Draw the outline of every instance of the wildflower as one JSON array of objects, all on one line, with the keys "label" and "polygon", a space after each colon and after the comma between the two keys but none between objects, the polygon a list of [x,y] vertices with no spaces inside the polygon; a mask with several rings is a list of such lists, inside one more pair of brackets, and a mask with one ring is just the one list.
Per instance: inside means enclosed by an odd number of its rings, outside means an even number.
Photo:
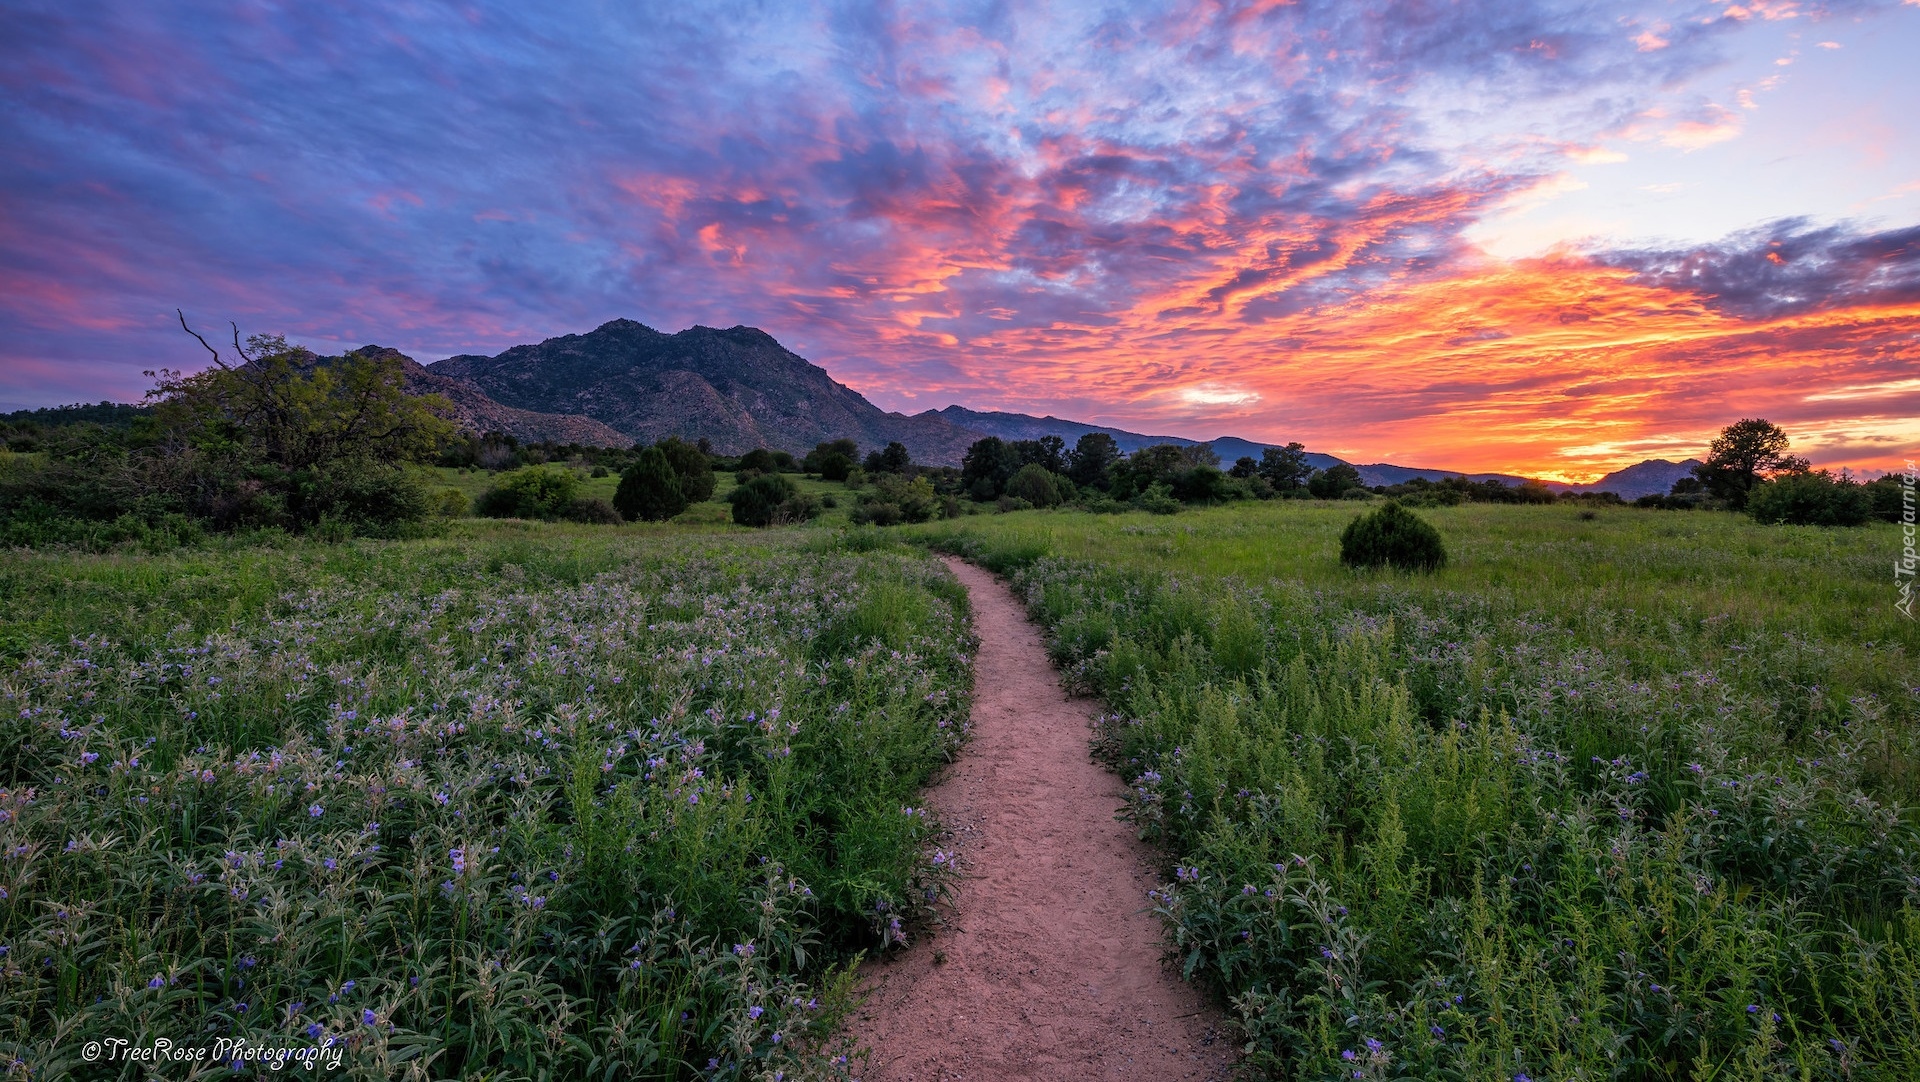
[{"label": "wildflower", "polygon": [[159,989],[165,986],[165,981],[163,977],[157,975],[148,982],[148,989]]},{"label": "wildflower", "polygon": [[760,1005],[755,1005],[749,1008],[748,1014],[750,1019],[757,1020],[764,1013],[764,1009]]},{"label": "wildflower", "polygon": [[361,1016],[363,1024],[371,1026],[376,1023],[376,1014],[371,1008],[364,1009]]},{"label": "wildflower", "polygon": [[322,805],[317,803],[310,805],[307,813],[313,818],[320,818],[324,813],[324,809]]},{"label": "wildflower", "polygon": [[310,1039],[318,1039],[324,1031],[324,1027],[320,1023],[316,1022],[308,1025],[305,1031]]}]

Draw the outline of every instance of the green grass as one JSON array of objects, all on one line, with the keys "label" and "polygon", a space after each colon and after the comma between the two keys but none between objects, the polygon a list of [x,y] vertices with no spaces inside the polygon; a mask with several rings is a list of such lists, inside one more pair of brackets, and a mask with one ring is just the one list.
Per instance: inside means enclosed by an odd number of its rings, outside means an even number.
[{"label": "green grass", "polygon": [[34,1077],[138,1075],[76,1059],[85,1039],[239,1040],[343,1047],[353,1077],[752,1078],[845,1073],[832,1061],[853,958],[900,939],[902,921],[939,895],[917,791],[964,733],[970,675],[964,594],[943,567],[895,548],[837,552],[816,532],[467,521],[425,541],[253,544],[145,555],[7,554],[0,558],[8,655],[0,664],[0,1056]]},{"label": "green grass", "polygon": [[1920,840],[1911,807],[1920,797],[1920,632],[1892,608],[1895,531],[1762,527],[1730,514],[1475,505],[1421,512],[1443,533],[1451,561],[1434,576],[1349,571],[1337,562],[1337,534],[1360,510],[1352,504],[1275,503],[1164,516],[1023,513],[917,526],[906,534],[1012,574],[1069,678],[1107,698],[1101,750],[1134,786],[1125,815],[1168,848],[1170,881],[1155,897],[1185,970],[1231,999],[1253,1066],[1273,1078],[1920,1078],[1920,1042],[1907,1022],[1920,1007]]}]

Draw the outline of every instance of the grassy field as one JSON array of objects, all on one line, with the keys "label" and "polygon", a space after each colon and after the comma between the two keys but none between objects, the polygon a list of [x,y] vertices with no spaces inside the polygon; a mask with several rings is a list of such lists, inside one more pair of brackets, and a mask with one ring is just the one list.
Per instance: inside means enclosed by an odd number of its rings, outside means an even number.
[{"label": "grassy field", "polygon": [[0,1062],[22,1077],[142,1077],[141,1068],[79,1062],[86,1039],[246,1040],[341,1048],[355,1077],[622,1078],[797,1078],[844,1073],[833,1035],[853,955],[886,944],[941,887],[915,794],[962,738],[971,676],[963,591],[924,556],[833,551],[817,532],[465,522],[425,541],[275,544],[104,556],[16,552],[0,556],[0,700]]},{"label": "grassy field", "polygon": [[1763,528],[1729,514],[1475,505],[1423,512],[1444,534],[1452,560],[1439,574],[1355,573],[1337,564],[1337,534],[1357,512],[1351,504],[1276,503],[1153,517],[1031,512],[915,526],[913,537],[1013,574],[1069,676],[1107,699],[1101,750],[1134,786],[1127,816],[1169,851],[1168,880],[1157,901],[1187,973],[1216,985],[1233,1003],[1256,1070],[1274,1078],[1670,1079],[1920,1079],[1920,836],[1911,807],[1920,795],[1920,630],[1893,610],[1894,529]]}]

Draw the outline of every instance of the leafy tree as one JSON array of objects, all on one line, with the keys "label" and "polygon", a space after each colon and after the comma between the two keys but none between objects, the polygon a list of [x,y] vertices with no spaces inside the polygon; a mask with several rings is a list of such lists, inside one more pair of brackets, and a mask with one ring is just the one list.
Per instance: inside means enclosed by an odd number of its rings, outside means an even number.
[{"label": "leafy tree", "polygon": [[1307,484],[1308,492],[1317,499],[1341,499],[1349,492],[1364,488],[1364,483],[1355,467],[1346,463],[1339,463],[1327,469],[1314,472]]},{"label": "leafy tree", "polygon": [[1706,460],[1695,467],[1693,472],[1707,492],[1736,510],[1743,509],[1751,492],[1769,475],[1776,473],[1803,472],[1807,469],[1807,460],[1787,454],[1790,442],[1785,432],[1765,419],[1743,419],[1727,427],[1713,440]]},{"label": "leafy tree", "polygon": [[[665,521],[683,512],[690,502],[684,490],[682,480],[662,447],[656,446],[644,449],[634,464],[623,473],[613,499],[614,508],[629,521]],[[710,490],[711,470],[707,472]],[[698,450],[682,443],[697,454]]]},{"label": "leafy tree", "polygon": [[1100,432],[1092,432],[1081,435],[1067,462],[1067,476],[1082,488],[1106,489],[1110,485],[1112,471],[1122,456],[1119,446],[1110,435]]},{"label": "leafy tree", "polygon": [[1156,483],[1171,487],[1175,479],[1193,465],[1180,446],[1169,444],[1159,444],[1142,448],[1126,458],[1115,470],[1115,490],[1123,489],[1129,494],[1145,491]]},{"label": "leafy tree", "polygon": [[1228,472],[1229,476],[1239,480],[1246,480],[1259,475],[1259,461],[1251,456],[1240,456],[1235,462]]},{"label": "leafy tree", "polygon": [[863,466],[868,474],[890,473],[895,474],[905,473],[911,464],[910,454],[905,446],[896,440],[888,444],[885,449],[869,453]]},{"label": "leafy tree", "polygon": [[1067,468],[1068,453],[1063,439],[1052,434],[1033,440],[1018,440],[1011,445],[1021,465],[1037,465],[1051,473],[1064,474]]},{"label": "leafy tree", "polygon": [[804,459],[802,465],[807,472],[818,474],[824,481],[845,481],[858,462],[858,444],[849,437],[819,443]]},{"label": "leafy tree", "polygon": [[713,497],[715,482],[710,457],[697,446],[676,437],[667,437],[654,445],[663,455],[678,479],[682,496],[688,504],[705,502]]},{"label": "leafy tree", "polygon": [[1304,488],[1314,469],[1307,462],[1304,446],[1298,442],[1291,442],[1283,448],[1264,448],[1258,471],[1278,493],[1285,494]]},{"label": "leafy tree", "polygon": [[1910,488],[1904,475],[1896,473],[1889,473],[1863,486],[1869,498],[1870,513],[1873,518],[1889,522],[1902,522],[1909,511],[1915,510]]},{"label": "leafy tree", "polygon": [[1760,483],[1747,493],[1746,510],[1758,523],[1830,526],[1859,526],[1868,521],[1873,508],[1872,496],[1865,487],[1848,479],[1836,477],[1826,470],[1788,473]]},{"label": "leafy tree", "polygon": [[1055,474],[1037,464],[1030,463],[1021,467],[1009,480],[1005,488],[1006,495],[1027,501],[1033,507],[1051,507],[1062,503],[1062,493]]},{"label": "leafy tree", "polygon": [[998,437],[988,436],[972,444],[963,458],[961,476],[963,486],[975,501],[988,502],[1003,493],[1007,482],[1024,464],[1015,448]]},{"label": "leafy tree", "polygon": [[452,409],[443,397],[407,395],[402,365],[396,356],[356,353],[325,360],[277,335],[254,335],[241,347],[236,330],[234,350],[239,363],[230,363],[208,344],[215,365],[192,376],[169,370],[153,372],[157,385],[148,394],[162,429],[184,444],[215,452],[233,452],[291,473],[342,460],[359,460],[386,465],[431,461],[441,441],[452,437],[456,429],[444,416]]},{"label": "leafy tree", "polygon": [[1379,509],[1357,517],[1343,531],[1340,544],[1340,559],[1343,564],[1359,567],[1391,566],[1407,570],[1431,571],[1445,565],[1447,557],[1441,536],[1433,526],[1396,502],[1391,500]]}]

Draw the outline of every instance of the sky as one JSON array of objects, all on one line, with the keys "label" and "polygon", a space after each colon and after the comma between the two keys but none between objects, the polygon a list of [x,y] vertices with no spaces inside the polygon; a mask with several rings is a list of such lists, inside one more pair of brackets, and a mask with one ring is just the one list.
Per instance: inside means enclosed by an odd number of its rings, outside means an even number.
[{"label": "sky", "polygon": [[204,364],[174,309],[202,328],[281,333],[326,353],[378,342],[423,360],[499,350],[629,317],[659,329],[756,325],[886,409],[971,408],[1055,415],[1161,434],[1299,442],[1350,459],[1583,480],[1648,457],[1699,456],[1717,429],[1744,416],[1774,420],[1816,464],[1878,474],[1920,451],[1920,0],[1330,2],[805,4],[92,2],[0,0],[0,409],[142,396],[151,370]]}]

